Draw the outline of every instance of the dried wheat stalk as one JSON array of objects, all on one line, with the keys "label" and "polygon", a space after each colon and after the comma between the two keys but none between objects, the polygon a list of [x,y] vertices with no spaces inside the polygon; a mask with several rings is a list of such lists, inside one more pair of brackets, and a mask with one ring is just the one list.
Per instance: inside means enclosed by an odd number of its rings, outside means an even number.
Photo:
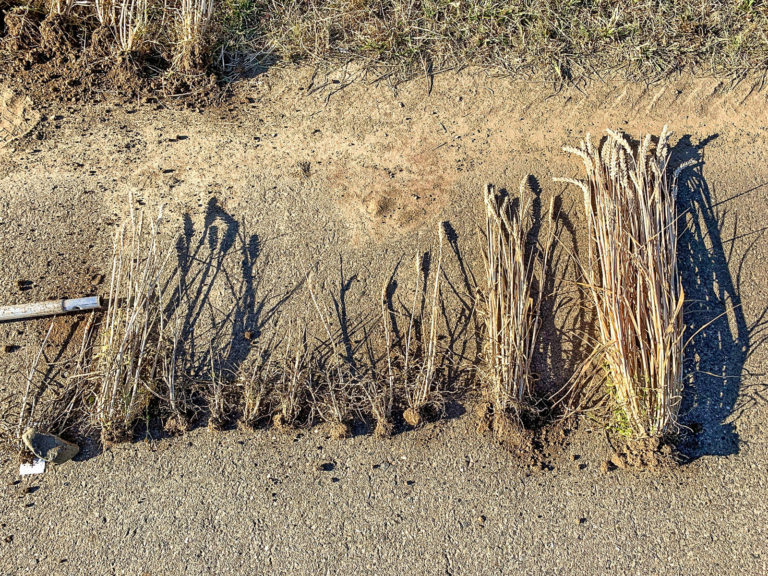
[{"label": "dried wheat stalk", "polygon": [[[382,324],[384,332],[384,349],[386,364],[386,376],[380,378],[385,382],[379,391],[378,374],[370,379],[370,386],[365,387],[370,403],[373,415],[377,422],[375,433],[379,436],[390,436],[392,429],[391,419],[395,395],[395,375],[393,363],[393,345],[390,310],[387,299],[389,280],[382,287],[381,302]],[[372,364],[375,368],[375,360]]]},{"label": "dried wheat stalk", "polygon": [[683,331],[683,309],[684,295],[677,264],[678,218],[676,209],[677,179],[680,171],[689,164],[681,165],[670,178],[667,171],[669,159],[669,134],[665,125],[655,150],[651,150],[651,136],[647,134],[635,153],[623,135],[608,129],[608,137],[600,149],[592,144],[588,133],[579,148],[565,147],[565,151],[581,157],[586,170],[586,180],[560,178],[555,180],[574,184],[582,190],[589,234],[589,246],[584,271],[588,291],[596,311],[599,334],[597,364],[602,365],[603,375],[618,409],[620,429],[637,438],[659,437],[675,430],[682,389]]},{"label": "dried wheat stalk", "polygon": [[208,34],[208,29],[214,15],[214,0],[180,0],[176,12],[175,26],[176,30],[176,40],[174,62],[175,68],[185,71],[196,64],[193,60],[200,57]]},{"label": "dried wheat stalk", "polygon": [[485,353],[487,368],[485,375],[486,391],[496,416],[512,412],[519,416],[519,409],[528,405],[532,375],[532,363],[541,324],[540,313],[543,295],[541,291],[548,268],[548,259],[553,238],[552,213],[554,205],[550,203],[547,236],[541,246],[527,247],[531,224],[532,199],[525,178],[520,184],[518,208],[513,210],[508,196],[501,197],[491,184],[485,189],[486,222],[484,255],[486,274],[485,306],[486,342]]},{"label": "dried wheat stalk", "polygon": [[44,352],[54,326],[53,321],[50,325],[42,344],[38,350],[28,372],[26,380],[25,390],[19,411],[19,416],[16,434],[16,440],[18,444],[18,450],[22,449],[21,437],[24,431],[33,421],[36,411],[38,398],[33,389],[40,362],[44,355]]},{"label": "dried wheat stalk", "polygon": [[255,427],[258,422],[268,416],[271,412],[273,396],[276,385],[280,378],[280,370],[279,363],[275,357],[279,343],[274,343],[274,337],[268,341],[262,342],[248,363],[242,366],[237,377],[237,383],[241,390],[241,395],[243,403],[242,412],[242,423],[251,428]]},{"label": "dried wheat stalk", "polygon": [[307,343],[307,331],[305,326],[300,331],[293,321],[288,321],[280,365],[279,378],[276,383],[275,390],[277,409],[273,417],[273,423],[277,428],[290,429],[297,421],[311,389],[313,388],[312,353]]},{"label": "dried wheat stalk", "polygon": [[[445,237],[445,225],[442,221],[438,227],[438,237],[437,258],[434,273],[431,298],[427,307],[429,318],[425,318],[418,303],[420,293],[424,304],[428,298],[426,286],[429,279],[425,278],[424,295],[420,283],[423,270],[420,256],[416,260],[416,284],[403,355],[401,378],[408,407],[404,414],[405,420],[413,426],[418,426],[422,421],[422,411],[428,406],[438,406],[442,400],[437,372],[438,366],[438,331],[437,324],[440,313],[443,248]],[[426,319],[429,323],[428,332],[423,328]]]},{"label": "dried wheat stalk", "polygon": [[94,409],[96,422],[101,428],[105,439],[119,439],[125,435],[133,422],[147,405],[151,395],[158,395],[158,382],[162,382],[163,363],[165,347],[163,308],[164,292],[162,285],[162,275],[170,253],[163,254],[158,239],[160,214],[147,233],[142,213],[136,214],[131,201],[131,215],[115,233],[109,301],[100,330],[100,340],[96,347],[89,376],[97,380]]},{"label": "dried wheat stalk", "polygon": [[355,409],[354,391],[357,387],[358,376],[353,369],[354,358],[348,358],[344,351],[344,345],[341,325],[336,329],[332,324],[331,315],[318,299],[314,276],[310,274],[307,279],[307,287],[313,304],[328,341],[315,347],[314,356],[317,361],[316,372],[319,389],[309,388],[314,408],[322,420],[333,425],[332,435],[338,438],[349,436],[348,424]]}]

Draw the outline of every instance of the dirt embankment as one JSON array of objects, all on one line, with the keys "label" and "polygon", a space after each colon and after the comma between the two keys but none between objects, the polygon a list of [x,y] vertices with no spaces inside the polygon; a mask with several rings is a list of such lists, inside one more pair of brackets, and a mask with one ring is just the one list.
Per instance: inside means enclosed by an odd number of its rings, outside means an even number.
[{"label": "dirt embankment", "polygon": [[3,34],[0,38],[0,76],[6,88],[13,88],[40,103],[83,104],[110,101],[153,103],[162,98],[182,100],[181,105],[197,108],[219,100],[222,94],[214,74],[206,72],[202,65],[188,66],[171,74],[164,74],[169,64],[161,58],[147,53],[122,52],[116,42],[114,29],[94,25],[93,20],[55,14],[48,14],[22,9],[3,9]]}]

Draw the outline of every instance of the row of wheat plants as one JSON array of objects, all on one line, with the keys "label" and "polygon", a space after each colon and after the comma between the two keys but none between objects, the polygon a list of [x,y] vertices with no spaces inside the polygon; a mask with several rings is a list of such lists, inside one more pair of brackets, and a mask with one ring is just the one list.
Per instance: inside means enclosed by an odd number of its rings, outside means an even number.
[{"label": "row of wheat plants", "polygon": [[[391,279],[382,286],[380,309],[373,319],[358,315],[351,327],[335,296],[309,273],[300,294],[312,317],[281,320],[270,336],[261,336],[237,371],[221,364],[223,356],[212,341],[204,370],[192,370],[183,360],[187,334],[181,334],[184,300],[170,307],[168,258],[159,230],[161,216],[149,221],[133,210],[115,235],[108,304],[89,352],[84,341],[76,381],[85,383],[66,398],[85,407],[105,440],[124,439],[153,402],[172,429],[184,429],[193,403],[205,400],[215,428],[236,416],[247,427],[268,421],[280,429],[326,422],[336,438],[349,435],[352,421],[372,417],[378,435],[390,435],[397,408],[408,425],[416,426],[443,408],[446,367],[451,351],[440,346],[444,318],[442,286],[445,227],[441,222],[431,260],[422,253],[416,256],[412,292],[394,303]],[[590,359],[615,405],[615,426],[634,438],[658,438],[675,431],[683,384],[683,291],[677,267],[678,216],[676,211],[677,177],[685,165],[669,176],[669,136],[665,127],[655,147],[647,135],[635,151],[623,136],[611,131],[601,147],[594,146],[588,135],[579,148],[565,148],[584,161],[586,180],[560,179],[582,189],[589,237],[587,255],[581,259],[585,288],[596,315],[596,340]],[[540,223],[533,222],[531,191],[523,180],[517,199],[500,193],[490,184],[485,190],[484,281],[477,291],[484,326],[480,380],[496,433],[523,424],[523,415],[536,408],[532,392],[534,358],[539,348],[543,294],[555,236],[553,204]],[[30,375],[15,435],[35,414]],[[543,240],[532,239],[533,226],[544,228]]]},{"label": "row of wheat plants", "polygon": [[[373,418],[377,436],[392,434],[395,408],[402,409],[405,421],[418,427],[426,416],[439,415],[442,399],[440,371],[446,354],[439,346],[443,227],[438,235],[436,262],[429,274],[424,268],[425,255],[416,258],[413,299],[409,307],[388,302],[389,281],[382,290],[381,316],[370,318],[355,314],[350,324],[341,314],[334,290],[321,286],[310,272],[297,296],[311,311],[304,317],[287,317],[251,345],[246,360],[239,366],[227,366],[221,344],[228,336],[211,341],[206,354],[194,361],[205,366],[192,366],[186,348],[195,326],[182,333],[182,318],[188,316],[184,298],[175,298],[166,279],[172,276],[168,263],[171,253],[160,231],[162,215],[150,220],[134,209],[115,233],[109,296],[87,359],[79,370],[76,379],[88,393],[84,408],[90,424],[99,430],[105,443],[130,438],[134,423],[160,415],[167,431],[183,432],[197,414],[208,413],[209,427],[217,430],[237,420],[248,428],[270,422],[279,429],[326,423],[332,436],[339,438],[349,436],[353,421]],[[407,327],[398,331],[397,324]]]},{"label": "row of wheat plants", "polygon": [[595,310],[598,336],[595,356],[602,379],[615,403],[617,428],[628,436],[639,438],[655,438],[675,431],[683,386],[683,312],[684,294],[677,265],[678,218],[676,207],[678,173],[687,165],[680,166],[671,177],[666,170],[669,159],[669,134],[665,126],[654,150],[651,136],[647,134],[635,153],[624,136],[609,130],[602,147],[595,146],[588,135],[578,148],[566,147],[565,151],[582,158],[586,173],[585,180],[562,178],[556,180],[572,183],[582,189],[589,236],[589,246],[583,266],[587,290]]},{"label": "row of wheat plants", "polygon": [[[374,433],[379,437],[392,434],[395,407],[401,408],[404,421],[415,428],[430,416],[439,415],[444,397],[439,374],[447,352],[439,347],[443,230],[439,227],[436,263],[431,272],[426,273],[423,254],[416,257],[413,295],[407,306],[396,306],[389,301],[390,281],[382,287],[380,317],[366,319],[360,314],[351,326],[340,315],[338,303],[330,292],[317,284],[314,274],[309,274],[306,281],[306,292],[314,314],[302,322],[292,318],[274,339],[260,348],[238,378],[245,400],[243,420],[250,425],[269,418],[278,429],[317,423],[328,423],[332,437],[348,437],[352,421],[371,417],[375,423]],[[307,329],[313,323],[316,330]]]}]

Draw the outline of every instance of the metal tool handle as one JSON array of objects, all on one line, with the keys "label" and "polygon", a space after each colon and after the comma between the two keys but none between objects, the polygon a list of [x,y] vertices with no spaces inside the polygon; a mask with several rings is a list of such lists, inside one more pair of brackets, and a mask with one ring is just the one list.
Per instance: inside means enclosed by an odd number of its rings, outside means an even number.
[{"label": "metal tool handle", "polygon": [[42,302],[5,306],[0,307],[0,322],[17,320],[77,312],[97,309],[101,308],[101,301],[99,296],[93,296],[81,298],[56,300]]}]

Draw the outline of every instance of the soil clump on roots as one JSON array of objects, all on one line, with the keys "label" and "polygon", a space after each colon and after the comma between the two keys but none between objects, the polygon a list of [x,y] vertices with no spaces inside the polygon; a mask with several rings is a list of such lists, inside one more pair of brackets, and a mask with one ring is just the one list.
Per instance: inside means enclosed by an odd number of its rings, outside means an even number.
[{"label": "soil clump on roots", "polygon": [[551,468],[553,460],[567,444],[568,433],[576,423],[569,420],[555,420],[548,418],[546,413],[539,412],[530,408],[525,409],[516,414],[511,412],[495,413],[491,402],[480,402],[473,410],[477,424],[477,431],[480,435],[489,437],[525,465],[534,469],[546,469]]}]

